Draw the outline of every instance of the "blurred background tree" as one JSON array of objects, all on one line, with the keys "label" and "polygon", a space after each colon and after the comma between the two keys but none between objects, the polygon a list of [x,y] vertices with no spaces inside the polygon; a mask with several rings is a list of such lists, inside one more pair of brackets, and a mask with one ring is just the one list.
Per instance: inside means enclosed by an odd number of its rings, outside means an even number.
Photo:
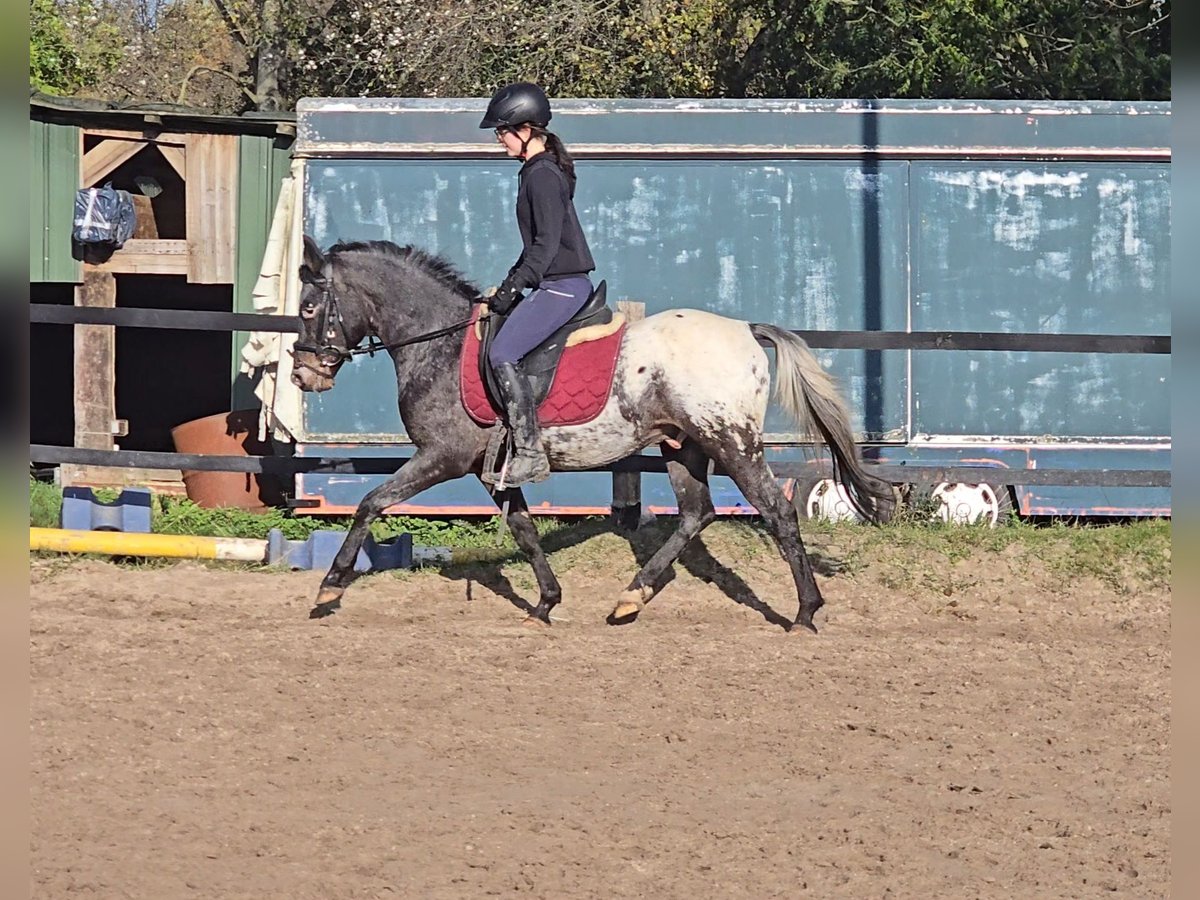
[{"label": "blurred background tree", "polygon": [[795,97],[1035,99],[1170,99],[1170,0],[594,0],[30,0],[30,86],[41,91],[138,103],[179,103],[224,112],[289,108],[302,96],[488,96],[499,84],[518,79],[534,80],[558,97]]}]

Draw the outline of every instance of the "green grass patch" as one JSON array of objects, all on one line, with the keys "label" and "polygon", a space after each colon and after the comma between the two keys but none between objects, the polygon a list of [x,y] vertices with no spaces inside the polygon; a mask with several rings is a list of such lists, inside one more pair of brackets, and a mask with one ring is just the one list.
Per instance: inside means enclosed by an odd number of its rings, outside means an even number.
[{"label": "green grass patch", "polygon": [[[1117,524],[1029,523],[1014,516],[997,527],[949,525],[918,510],[908,510],[884,527],[806,520],[800,532],[823,574],[871,571],[895,586],[937,587],[955,563],[1011,554],[1034,560],[1068,584],[1073,579],[1092,576],[1120,590],[1131,581],[1151,587],[1169,585],[1171,569],[1171,520],[1132,520]],[[316,530],[347,530],[351,518],[315,517],[275,509],[262,514],[235,509],[204,509],[183,498],[156,495],[152,508],[152,530],[158,533],[264,539],[272,528],[279,528],[288,539],[303,540]],[[563,519],[535,517],[544,548],[559,568],[612,566],[618,552],[629,556],[629,540],[643,558],[658,548],[676,526],[668,517],[631,535],[619,535],[604,516]],[[409,531],[417,545],[450,547],[456,551],[456,565],[524,562],[500,516],[455,519],[386,516],[371,526],[377,541]],[[759,519],[726,519],[713,524],[702,536],[706,547],[731,566],[751,564],[775,556],[774,542]],[[29,512],[30,526],[59,527],[62,497],[58,487],[30,479]],[[637,568],[631,555],[627,565]]]},{"label": "green grass patch", "polygon": [[831,548],[850,574],[872,569],[893,587],[938,587],[955,563],[971,560],[986,566],[990,557],[1000,561],[1011,555],[1043,567],[1068,587],[1073,580],[1093,576],[1119,591],[1132,583],[1147,587],[1169,587],[1171,571],[1171,520],[1135,519],[1114,524],[1064,523],[1033,523],[1013,517],[997,527],[952,525],[939,521],[900,520],[880,528],[843,524],[807,523],[803,531],[816,538],[817,546]]},{"label": "green grass patch", "polygon": [[55,528],[60,527],[62,500],[62,491],[54,485],[31,479],[29,493],[29,523],[31,527]]},{"label": "green grass patch", "polygon": [[[261,513],[234,508],[205,509],[185,498],[156,494],[151,506],[151,528],[153,532],[166,534],[265,539],[272,529],[279,529],[288,540],[303,540],[317,530],[346,531],[352,523],[351,517],[307,516],[278,508]],[[377,540],[386,540],[405,532],[412,534],[415,544],[479,550],[485,555],[506,554],[516,550],[515,542],[499,516],[456,519],[432,519],[403,516],[386,516],[372,524],[372,533]],[[50,483],[29,479],[30,527],[61,527],[62,489]],[[567,523],[539,516],[534,522],[543,539],[551,539],[556,532],[587,522],[605,521],[592,518]],[[113,502],[121,492],[115,489],[96,489],[94,493],[100,502]]]}]

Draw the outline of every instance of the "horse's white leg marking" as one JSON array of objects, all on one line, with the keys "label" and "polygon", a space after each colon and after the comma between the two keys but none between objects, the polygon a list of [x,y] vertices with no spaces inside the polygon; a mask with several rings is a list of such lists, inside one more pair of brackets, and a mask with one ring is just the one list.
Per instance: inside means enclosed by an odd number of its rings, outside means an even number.
[{"label": "horse's white leg marking", "polygon": [[653,595],[653,589],[649,586],[642,586],[638,588],[622,592],[618,602],[611,614],[612,619],[624,619],[641,612],[647,602]]}]

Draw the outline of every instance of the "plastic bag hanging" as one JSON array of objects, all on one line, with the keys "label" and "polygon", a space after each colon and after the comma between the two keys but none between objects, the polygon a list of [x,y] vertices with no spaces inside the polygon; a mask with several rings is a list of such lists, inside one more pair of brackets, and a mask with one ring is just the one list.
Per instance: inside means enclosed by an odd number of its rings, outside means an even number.
[{"label": "plastic bag hanging", "polygon": [[76,192],[73,230],[71,235],[78,243],[106,245],[120,249],[133,234],[136,223],[136,213],[131,194],[127,191],[114,189],[110,182],[102,188],[86,188]]}]

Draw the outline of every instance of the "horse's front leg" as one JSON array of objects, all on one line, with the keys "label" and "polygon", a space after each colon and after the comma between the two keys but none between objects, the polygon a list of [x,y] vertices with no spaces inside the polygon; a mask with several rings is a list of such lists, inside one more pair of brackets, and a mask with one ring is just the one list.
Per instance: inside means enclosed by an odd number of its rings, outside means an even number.
[{"label": "horse's front leg", "polygon": [[550,625],[550,612],[561,600],[561,587],[547,560],[522,491],[518,487],[495,494],[496,501],[502,505],[507,502],[507,524],[518,546],[531,562],[539,587],[539,604],[527,620],[531,624]]},{"label": "horse's front leg", "polygon": [[320,618],[330,615],[340,607],[343,593],[356,576],[354,566],[359,552],[368,534],[371,523],[389,507],[405,500],[435,484],[466,474],[470,463],[431,457],[419,450],[402,468],[386,482],[367,493],[360,503],[346,538],[321,584],[315,606],[310,612],[310,618]]}]

